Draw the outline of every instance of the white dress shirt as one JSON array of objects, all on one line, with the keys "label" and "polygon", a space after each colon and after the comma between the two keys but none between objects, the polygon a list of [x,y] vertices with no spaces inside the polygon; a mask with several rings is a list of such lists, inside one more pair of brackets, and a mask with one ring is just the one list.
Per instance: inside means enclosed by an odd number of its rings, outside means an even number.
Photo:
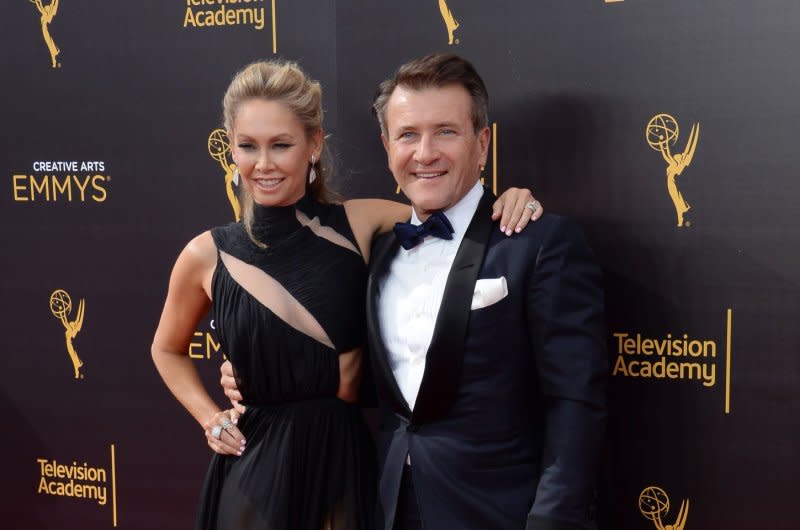
[{"label": "white dress shirt", "polygon": [[[446,240],[430,236],[411,250],[400,248],[380,286],[380,296],[378,307],[382,338],[387,349],[391,368],[400,390],[409,406],[413,411],[425,369],[427,352],[430,345],[447,278],[458,249],[483,194],[483,189],[479,181],[460,201],[444,212],[454,229],[453,240]],[[422,224],[413,209],[410,223],[416,225]]]}]

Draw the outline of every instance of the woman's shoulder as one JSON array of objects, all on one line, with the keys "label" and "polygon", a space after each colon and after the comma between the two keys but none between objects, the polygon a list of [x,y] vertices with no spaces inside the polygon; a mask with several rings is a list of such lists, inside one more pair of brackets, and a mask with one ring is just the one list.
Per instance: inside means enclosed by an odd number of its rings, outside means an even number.
[{"label": "woman's shoulder", "polygon": [[218,249],[224,249],[235,243],[241,243],[243,234],[246,238],[246,232],[241,222],[230,222],[230,223],[212,228],[199,236],[198,237],[208,234],[212,244]]}]

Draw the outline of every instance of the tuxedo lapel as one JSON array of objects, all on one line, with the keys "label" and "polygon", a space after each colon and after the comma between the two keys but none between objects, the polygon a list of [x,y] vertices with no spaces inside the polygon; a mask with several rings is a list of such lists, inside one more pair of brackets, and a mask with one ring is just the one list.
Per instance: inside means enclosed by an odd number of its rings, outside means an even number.
[{"label": "tuxedo lapel", "polygon": [[491,205],[495,197],[486,189],[456,254],[447,279],[430,346],[427,353],[425,370],[412,417],[412,422],[424,422],[441,417],[449,411],[457,395],[463,361],[464,348],[474,287],[481,269],[493,222],[491,218]]},{"label": "tuxedo lapel", "polygon": [[372,256],[369,276],[367,286],[367,297],[366,306],[369,352],[379,393],[384,401],[397,413],[407,418],[411,417],[411,411],[400,390],[390,366],[388,353],[381,335],[379,313],[380,282],[387,274],[392,261],[398,252],[400,246],[393,232],[389,232],[377,240],[372,250]]}]

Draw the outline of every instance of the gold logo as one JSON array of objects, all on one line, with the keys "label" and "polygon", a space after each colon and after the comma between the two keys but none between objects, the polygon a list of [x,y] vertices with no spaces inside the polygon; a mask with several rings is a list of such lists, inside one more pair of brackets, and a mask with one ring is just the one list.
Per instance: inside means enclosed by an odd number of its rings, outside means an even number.
[{"label": "gold logo", "polygon": [[40,20],[43,37],[50,53],[53,68],[57,68],[61,64],[56,61],[56,56],[60,53],[60,49],[56,45],[49,31],[49,25],[57,13],[59,0],[52,0],[48,6],[43,5],[42,0],[28,0],[36,6],[41,16]]},{"label": "gold logo", "polygon": [[276,0],[178,0],[182,5],[185,1],[186,8],[183,23],[184,28],[196,28],[200,29],[239,26],[248,26],[258,31],[263,30],[267,24],[265,3],[270,3],[272,34],[272,53],[277,54],[277,25]]},{"label": "gold logo", "polygon": [[116,468],[116,457],[115,444],[111,443],[110,448],[110,466],[99,466],[91,465],[84,459],[72,459],[60,460],[49,457],[36,457],[36,463],[39,470],[39,482],[37,488],[37,494],[61,497],[65,499],[70,498],[79,501],[93,501],[100,507],[111,505],[112,527],[118,527],[117,507]]},{"label": "gold logo", "polygon": [[689,499],[683,500],[678,514],[674,524],[663,525],[663,518],[668,514],[670,507],[670,501],[666,492],[661,488],[654,486],[648,486],[640,493],[639,500],[639,508],[642,515],[649,520],[653,522],[657,530],[684,530],[689,510]]},{"label": "gold logo", "polygon": [[216,160],[220,165],[225,173],[225,183],[226,193],[234,213],[235,221],[240,221],[240,206],[234,186],[238,187],[239,183],[239,174],[236,165],[232,162],[228,162],[228,156],[231,151],[229,140],[225,130],[221,129],[215,129],[210,134],[208,138],[208,152],[212,159]]},{"label": "gold logo", "polygon": [[459,44],[459,40],[454,37],[454,32],[458,29],[460,25],[455,19],[447,4],[446,0],[439,0],[438,2],[440,11],[448,33],[448,45]]},{"label": "gold logo", "polygon": [[50,309],[53,315],[60,320],[65,329],[65,335],[66,347],[74,368],[74,376],[76,379],[84,377],[79,371],[83,364],[76,351],[73,344],[73,340],[81,329],[83,323],[85,310],[85,302],[82,298],[78,305],[76,317],[74,320],[70,321],[68,317],[72,310],[72,301],[70,296],[65,290],[57,289],[50,296]]},{"label": "gold logo", "polygon": [[698,142],[700,130],[700,124],[696,123],[692,126],[686,146],[682,153],[672,155],[670,146],[676,144],[679,134],[679,129],[677,121],[671,115],[662,113],[654,116],[648,123],[646,129],[646,139],[651,148],[660,152],[666,163],[667,188],[676,210],[678,227],[688,226],[688,222],[684,226],[684,214],[690,209],[690,205],[686,202],[677,186],[676,179],[691,162]]}]

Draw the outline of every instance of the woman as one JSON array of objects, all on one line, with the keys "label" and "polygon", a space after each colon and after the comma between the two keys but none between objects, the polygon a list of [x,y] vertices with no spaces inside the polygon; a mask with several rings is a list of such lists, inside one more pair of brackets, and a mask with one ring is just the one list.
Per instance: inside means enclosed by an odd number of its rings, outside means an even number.
[{"label": "woman", "polygon": [[[242,222],[206,231],[192,240],[179,256],[171,276],[168,294],[152,348],[153,359],[167,386],[204,429],[209,445],[216,453],[207,475],[196,528],[272,529],[364,529],[372,527],[375,483],[374,451],[356,399],[364,337],[364,292],[371,237],[410,217],[409,206],[382,200],[353,200],[331,205],[331,193],[325,186],[324,145],[320,86],[292,63],[268,62],[252,64],[236,75],[224,97],[224,119],[242,184]],[[208,395],[186,353],[192,334],[210,306],[223,351],[232,363],[247,412],[235,423],[229,411],[221,411]],[[508,195],[508,226],[517,226],[530,195],[525,190]]]}]

